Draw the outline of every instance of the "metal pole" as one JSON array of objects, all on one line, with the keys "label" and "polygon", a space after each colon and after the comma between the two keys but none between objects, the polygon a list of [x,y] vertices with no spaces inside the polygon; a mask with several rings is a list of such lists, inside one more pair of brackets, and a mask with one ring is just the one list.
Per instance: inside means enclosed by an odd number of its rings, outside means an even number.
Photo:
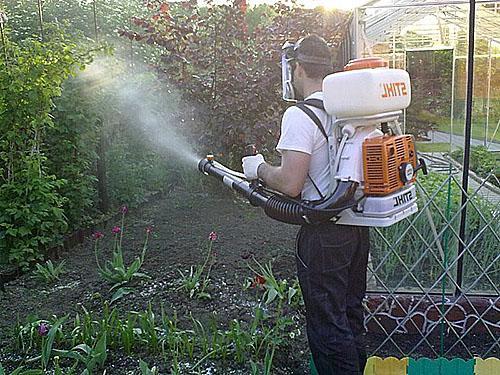
[{"label": "metal pole", "polygon": [[96,6],[96,0],[93,0],[92,6],[93,8],[93,12],[94,26],[95,38],[96,42],[99,42],[98,31],[97,21]]},{"label": "metal pole", "polygon": [[[404,54],[403,69],[406,70],[407,70],[407,58],[408,60],[407,51],[407,43],[406,36],[404,36],[403,46],[404,50]],[[406,134],[407,111],[406,107],[403,111],[403,134]]]},{"label": "metal pole", "polygon": [[37,0],[38,17],[39,19],[40,31],[41,41],[44,41],[44,37],[43,18],[43,0]]},{"label": "metal pole", "polygon": [[491,52],[492,42],[490,38],[488,48],[488,71],[487,76],[488,74],[487,83],[487,92],[486,113],[485,134],[484,142],[484,146],[487,147],[488,134],[489,124],[490,106],[491,86],[492,61],[491,54]]},{"label": "metal pole", "polygon": [[396,69],[396,37],[395,32],[393,32],[392,39],[392,48],[393,52],[392,55],[392,61],[393,65],[392,68]]},{"label": "metal pole", "polygon": [[6,15],[1,10],[0,13],[0,30],[2,45],[4,56],[5,61],[7,62],[7,53],[5,36],[4,29],[4,23],[7,19]]},{"label": "metal pole", "polygon": [[[404,4],[398,4],[376,5],[372,5],[360,6],[359,9],[379,9],[402,8],[408,8],[428,6],[456,5],[468,5],[468,0],[451,1],[449,0],[445,2],[436,1],[422,2],[412,2],[412,0],[408,0],[408,3]],[[474,3],[483,4],[496,4],[499,0],[478,0]]]},{"label": "metal pole", "polygon": [[451,107],[450,112],[451,110],[450,119],[450,153],[452,150],[453,140],[454,118],[454,112],[455,90],[455,70],[456,62],[455,47],[453,50],[452,64],[451,93]]},{"label": "metal pole", "polygon": [[468,47],[467,81],[466,102],[465,134],[463,166],[462,187],[462,195],[461,199],[462,207],[459,232],[459,238],[458,251],[459,257],[457,261],[457,283],[455,294],[457,297],[462,293],[461,290],[463,279],[463,256],[465,237],[466,222],[467,216],[468,186],[470,159],[471,137],[472,113],[473,98],[474,60],[475,38],[474,40],[475,22],[475,14],[476,0],[470,0],[469,11],[469,24]]},{"label": "metal pole", "polygon": [[359,58],[360,57],[358,53],[359,43],[358,36],[359,30],[357,29],[361,26],[359,26],[359,12],[358,8],[355,8],[354,12],[353,21],[353,48],[351,52],[351,59]]}]

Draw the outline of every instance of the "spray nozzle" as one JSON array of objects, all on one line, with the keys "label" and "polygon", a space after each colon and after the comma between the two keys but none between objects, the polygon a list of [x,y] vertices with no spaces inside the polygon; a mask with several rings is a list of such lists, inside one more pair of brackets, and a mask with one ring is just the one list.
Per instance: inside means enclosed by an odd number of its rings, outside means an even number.
[{"label": "spray nozzle", "polygon": [[212,154],[208,154],[207,153],[206,158],[209,162],[213,162],[214,160],[214,155]]}]

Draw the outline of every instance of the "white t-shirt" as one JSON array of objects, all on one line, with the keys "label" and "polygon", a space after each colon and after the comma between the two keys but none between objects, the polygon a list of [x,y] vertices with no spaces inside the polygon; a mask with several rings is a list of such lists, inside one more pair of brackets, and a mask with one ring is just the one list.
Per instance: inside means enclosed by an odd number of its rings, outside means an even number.
[{"label": "white t-shirt", "polygon": [[[281,126],[281,136],[275,149],[280,153],[286,150],[303,152],[311,155],[309,174],[311,178],[307,177],[300,197],[305,200],[316,200],[322,198],[319,194],[310,179],[312,179],[324,197],[327,193],[330,181],[330,177],[328,147],[327,140],[313,121],[305,112],[296,106],[292,106],[287,109],[283,116]],[[331,125],[327,121],[327,117],[326,112],[311,106],[308,106],[318,117],[329,135]],[[323,92],[315,92],[305,99],[310,99],[314,98],[323,100]]]}]

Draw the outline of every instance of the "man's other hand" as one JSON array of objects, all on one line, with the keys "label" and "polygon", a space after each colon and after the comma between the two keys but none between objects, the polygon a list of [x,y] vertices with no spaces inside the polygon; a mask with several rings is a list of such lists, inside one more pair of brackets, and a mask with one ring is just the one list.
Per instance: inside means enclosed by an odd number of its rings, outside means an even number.
[{"label": "man's other hand", "polygon": [[245,176],[248,180],[254,180],[258,178],[257,172],[258,168],[261,164],[266,162],[265,161],[263,155],[259,154],[257,154],[253,156],[249,156],[242,158],[242,165]]}]

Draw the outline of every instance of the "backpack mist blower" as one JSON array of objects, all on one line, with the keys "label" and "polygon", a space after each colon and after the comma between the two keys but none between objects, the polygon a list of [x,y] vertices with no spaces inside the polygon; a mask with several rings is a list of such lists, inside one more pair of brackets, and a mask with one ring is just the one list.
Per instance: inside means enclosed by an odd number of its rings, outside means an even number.
[{"label": "backpack mist blower", "polygon": [[[328,221],[346,225],[384,227],[389,226],[417,212],[415,180],[417,171],[421,168],[425,175],[427,171],[423,159],[417,159],[413,135],[401,134],[398,121],[403,109],[409,107],[411,95],[410,79],[406,71],[399,69],[389,69],[385,61],[379,58],[364,58],[351,61],[341,72],[328,75],[323,81],[324,102],[314,99],[298,103],[298,107],[304,110],[327,138],[330,152],[330,188],[326,198],[316,201],[297,200],[268,189],[260,181],[248,181],[243,174],[232,170],[219,163],[210,155],[200,161],[198,167],[201,172],[219,179],[226,185],[248,199],[252,205],[262,207],[268,216],[279,221],[291,224],[316,224]],[[320,122],[311,116],[309,106],[324,109],[333,123],[331,134],[326,134]],[[284,86],[290,84],[284,80]]]}]

